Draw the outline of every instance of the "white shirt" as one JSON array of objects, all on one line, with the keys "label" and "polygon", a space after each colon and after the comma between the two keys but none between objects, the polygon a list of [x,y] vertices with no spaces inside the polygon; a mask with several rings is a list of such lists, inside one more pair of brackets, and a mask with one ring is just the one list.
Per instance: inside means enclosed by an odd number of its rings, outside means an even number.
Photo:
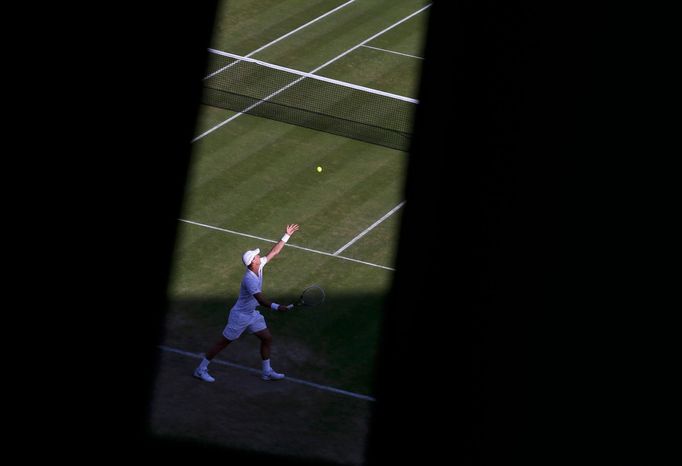
[{"label": "white shirt", "polygon": [[262,291],[263,269],[267,262],[267,257],[261,257],[261,262],[259,267],[258,274],[256,274],[248,268],[247,269],[241,283],[239,298],[230,311],[250,314],[258,307],[258,302],[253,295]]}]

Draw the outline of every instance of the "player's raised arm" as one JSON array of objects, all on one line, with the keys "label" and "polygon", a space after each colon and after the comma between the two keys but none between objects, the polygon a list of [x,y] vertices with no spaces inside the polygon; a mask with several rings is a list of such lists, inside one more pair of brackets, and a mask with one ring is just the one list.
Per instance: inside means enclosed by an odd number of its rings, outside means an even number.
[{"label": "player's raised arm", "polygon": [[283,248],[285,244],[294,233],[299,230],[299,224],[291,224],[286,226],[286,231],[285,233],[278,243],[277,242],[266,256],[268,262],[277,255]]}]

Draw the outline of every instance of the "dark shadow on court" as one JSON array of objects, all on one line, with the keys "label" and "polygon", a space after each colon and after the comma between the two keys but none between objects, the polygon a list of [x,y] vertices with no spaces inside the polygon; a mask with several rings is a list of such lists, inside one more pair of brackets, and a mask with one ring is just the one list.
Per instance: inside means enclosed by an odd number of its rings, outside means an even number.
[{"label": "dark shadow on court", "polygon": [[[562,30],[533,5],[435,1],[431,12],[417,120],[410,157],[395,281],[382,312],[386,316],[380,334],[375,394],[366,446],[368,464],[406,463],[505,464],[557,464],[572,454],[579,461],[579,447],[567,440],[590,428],[589,393],[572,390],[583,381],[572,357],[581,345],[565,334],[592,325],[584,310],[598,311],[577,286],[558,286],[589,269],[595,246],[582,250],[571,235],[568,259],[559,227],[580,234],[580,209],[570,211],[568,226],[561,221],[567,175],[575,175],[572,156],[592,153],[572,146],[576,102],[582,77],[573,69],[552,67],[547,58],[575,59],[564,47],[548,50],[542,47]],[[190,7],[150,6],[119,14],[111,10],[88,38],[98,47],[83,56],[99,58],[79,75],[94,79],[80,90],[99,102],[82,102],[79,140],[88,182],[73,198],[97,201],[71,217],[55,214],[55,226],[67,220],[80,221],[74,248],[83,251],[87,261],[73,265],[55,296],[68,308],[81,304],[77,331],[68,323],[39,342],[41,351],[54,351],[33,361],[59,360],[37,397],[49,398],[52,409],[37,416],[30,438],[54,442],[67,451],[80,451],[84,445],[118,459],[150,453],[156,462],[181,459],[272,464],[302,464],[302,459],[237,448],[218,447],[213,441],[185,440],[196,429],[215,429],[216,409],[259,407],[242,401],[229,384],[230,403],[219,403],[219,395],[190,377],[194,361],[175,360],[165,368],[159,355],[167,309],[166,292],[201,89],[195,78],[203,72],[215,1]],[[279,435],[290,427],[276,407],[283,395],[268,397],[269,409],[247,417],[276,423],[277,432],[264,422],[253,435],[269,438],[281,453]],[[156,438],[147,429],[157,375],[162,381],[164,408],[153,414],[172,437]],[[641,454],[646,445],[635,443],[643,427],[632,420],[618,430],[630,441],[628,453]],[[289,417],[311,408],[300,401],[279,409]],[[208,341],[195,341],[197,352],[219,332],[220,324],[204,328]],[[326,423],[340,407],[320,408],[320,423]],[[576,86],[556,86],[555,78],[564,72]],[[243,375],[226,368],[220,380],[237,380]],[[335,439],[334,423],[314,429]],[[313,455],[315,464],[326,464],[327,453]],[[73,381],[60,390],[51,387],[65,378]],[[64,126],[62,137],[73,134],[74,124]],[[304,429],[306,424],[297,418],[290,423]],[[240,426],[223,425],[227,434]],[[194,415],[195,425],[181,425]],[[354,443],[350,435],[338,443]],[[238,350],[227,348],[226,359]],[[307,443],[299,437],[293,447]],[[167,385],[177,380],[178,391]]]},{"label": "dark shadow on court", "polygon": [[[156,374],[150,403],[148,431],[155,441],[177,439],[250,452],[286,456],[294,460],[309,460],[356,465],[363,464],[373,402],[362,397],[373,396],[376,351],[380,334],[383,295],[345,294],[340,296],[328,295],[326,302],[317,307],[296,309],[287,313],[261,310],[274,337],[271,360],[274,368],[295,380],[263,381],[260,377],[259,339],[245,333],[216,357],[210,366],[211,375],[217,379],[213,384],[195,379],[192,374],[200,360],[199,356],[218,338],[224,327],[233,296],[218,300],[195,300],[170,301],[165,323],[166,331],[155,360]],[[318,385],[311,386],[300,381]]]}]

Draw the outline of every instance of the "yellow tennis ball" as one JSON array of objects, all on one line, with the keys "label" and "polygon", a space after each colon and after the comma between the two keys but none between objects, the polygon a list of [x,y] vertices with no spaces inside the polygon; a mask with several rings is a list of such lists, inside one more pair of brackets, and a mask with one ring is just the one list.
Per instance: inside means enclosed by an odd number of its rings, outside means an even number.
[{"label": "yellow tennis ball", "polygon": [[317,166],[316,170],[318,171],[316,172],[322,172],[322,168],[321,166]]}]

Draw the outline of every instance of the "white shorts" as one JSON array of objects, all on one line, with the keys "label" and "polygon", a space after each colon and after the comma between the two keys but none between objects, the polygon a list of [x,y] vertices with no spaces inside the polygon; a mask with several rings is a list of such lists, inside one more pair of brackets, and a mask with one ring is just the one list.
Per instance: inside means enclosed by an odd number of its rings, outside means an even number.
[{"label": "white shorts", "polygon": [[249,333],[253,333],[258,332],[267,328],[264,318],[258,310],[256,310],[249,314],[238,312],[230,312],[227,324],[223,331],[223,336],[229,340],[233,341],[239,338],[244,331],[248,329]]}]

